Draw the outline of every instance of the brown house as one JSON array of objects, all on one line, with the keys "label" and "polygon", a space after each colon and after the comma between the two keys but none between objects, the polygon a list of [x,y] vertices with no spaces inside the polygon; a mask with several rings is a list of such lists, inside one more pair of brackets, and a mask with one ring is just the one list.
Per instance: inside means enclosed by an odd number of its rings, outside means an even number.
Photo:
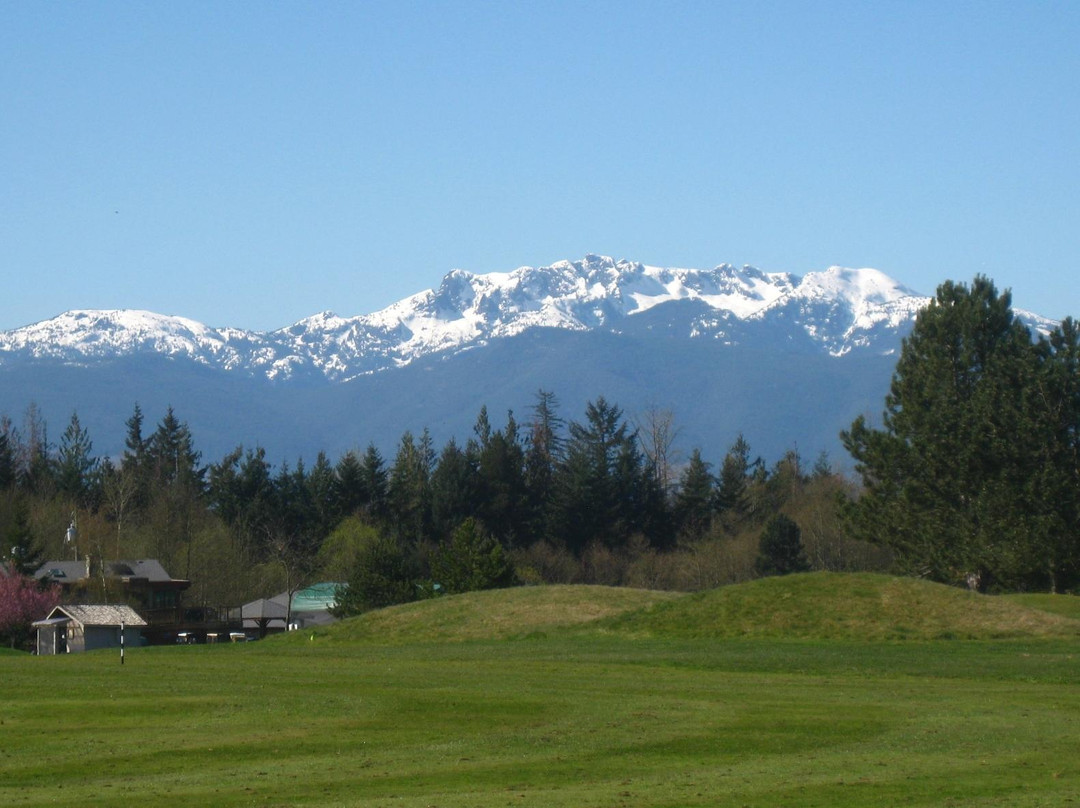
[{"label": "brown house", "polygon": [[135,609],[147,623],[143,635],[150,644],[175,643],[182,632],[208,633],[228,630],[229,626],[223,612],[203,607],[187,608],[182,595],[192,585],[189,580],[172,578],[158,560],[151,559],[103,561],[85,559],[76,561],[48,561],[33,574],[36,579],[60,585],[65,603],[83,603],[94,602],[123,603]]},{"label": "brown house", "polygon": [[86,559],[78,561],[48,561],[33,574],[36,579],[60,585],[66,601],[99,585],[111,591],[115,598],[135,608],[150,623],[176,623],[182,620],[182,593],[192,585],[189,580],[172,578],[157,560],[124,560],[95,562]]}]

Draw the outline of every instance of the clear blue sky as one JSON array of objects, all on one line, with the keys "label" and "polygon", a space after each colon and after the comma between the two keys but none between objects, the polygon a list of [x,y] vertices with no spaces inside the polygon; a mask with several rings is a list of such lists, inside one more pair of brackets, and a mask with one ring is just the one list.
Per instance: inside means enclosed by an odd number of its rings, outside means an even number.
[{"label": "clear blue sky", "polygon": [[967,280],[982,272],[1014,291],[1014,304],[1053,317],[1080,316],[1080,2],[549,2],[87,3],[0,1],[0,330],[18,327],[75,308],[139,308],[191,317],[211,325],[272,330],[327,308],[343,315],[365,314],[434,284],[452,267],[482,273],[597,253],[662,265],[707,267],[726,262],[800,274],[829,266],[876,267],[927,294],[944,278]]}]

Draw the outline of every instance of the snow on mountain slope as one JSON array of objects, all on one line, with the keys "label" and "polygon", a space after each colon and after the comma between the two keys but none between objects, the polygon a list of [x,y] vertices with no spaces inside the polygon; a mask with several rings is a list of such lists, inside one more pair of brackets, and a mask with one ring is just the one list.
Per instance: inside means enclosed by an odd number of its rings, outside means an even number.
[{"label": "snow on mountain slope", "polygon": [[172,356],[202,356],[213,359],[213,363],[227,369],[237,368],[266,350],[265,342],[258,334],[237,329],[213,329],[190,319],[136,310],[73,310],[46,321],[0,334],[0,352],[74,361],[143,352],[152,352]]},{"label": "snow on mountain slope", "polygon": [[919,296],[880,271],[872,269],[849,269],[835,266],[821,272],[808,273],[789,294],[754,313],[751,317],[761,320],[783,314],[799,322],[807,335],[836,357],[860,348],[869,348],[886,334],[894,334],[906,324],[912,322],[919,311],[929,302],[929,298]]},{"label": "snow on mountain slope", "polygon": [[620,331],[629,318],[676,301],[698,301],[716,316],[694,316],[676,326],[685,336],[739,341],[739,324],[752,323],[790,332],[801,344],[837,356],[856,350],[893,351],[898,343],[896,335],[928,301],[877,270],[832,268],[802,276],[721,265],[710,270],[663,268],[588,254],[583,260],[481,275],[455,269],[445,275],[439,287],[412,296],[372,314],[346,318],[325,311],[273,332],[214,329],[188,319],[137,311],[71,311],[47,321],[0,334],[0,358],[48,358],[83,364],[105,358],[143,353],[183,356],[206,365],[281,380],[310,374],[336,381],[397,366],[437,352],[467,349],[493,338],[513,336],[533,328]]}]

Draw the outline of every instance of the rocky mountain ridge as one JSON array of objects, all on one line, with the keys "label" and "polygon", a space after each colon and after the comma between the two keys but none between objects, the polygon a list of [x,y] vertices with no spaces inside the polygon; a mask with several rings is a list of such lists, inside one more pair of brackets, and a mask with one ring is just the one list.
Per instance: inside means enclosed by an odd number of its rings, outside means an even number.
[{"label": "rocky mountain ridge", "polygon": [[619,333],[634,326],[634,319],[648,312],[654,322],[664,306],[666,331],[689,337],[740,345],[766,331],[795,350],[841,356],[854,352],[892,353],[898,345],[897,336],[929,300],[876,270],[834,267],[802,276],[721,265],[710,270],[662,268],[592,254],[579,261],[562,261],[547,267],[521,267],[510,272],[476,275],[459,269],[446,274],[437,288],[421,292],[372,314],[344,317],[325,311],[278,330],[263,332],[211,327],[187,318],[130,310],[75,310],[43,322],[0,333],[0,363],[23,359],[49,359],[78,364],[148,354],[187,358],[207,367],[280,381],[311,379],[339,382],[413,362],[436,353],[464,351],[498,338],[515,336],[536,328]]}]

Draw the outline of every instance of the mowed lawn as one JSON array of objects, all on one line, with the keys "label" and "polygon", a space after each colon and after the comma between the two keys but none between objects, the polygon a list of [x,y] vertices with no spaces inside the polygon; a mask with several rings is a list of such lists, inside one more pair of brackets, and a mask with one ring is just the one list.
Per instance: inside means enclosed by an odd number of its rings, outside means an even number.
[{"label": "mowed lawn", "polygon": [[[699,806],[994,806],[1061,806],[1080,801],[1080,644],[1069,635],[1036,639],[883,641],[645,636],[577,625],[571,632],[533,630],[492,639],[424,639],[415,632],[396,642],[344,639],[348,632],[298,636],[244,645],[134,649],[122,668],[114,651],[45,659],[0,653],[0,806],[25,805]],[[670,609],[671,599],[658,596],[656,609]]]}]

